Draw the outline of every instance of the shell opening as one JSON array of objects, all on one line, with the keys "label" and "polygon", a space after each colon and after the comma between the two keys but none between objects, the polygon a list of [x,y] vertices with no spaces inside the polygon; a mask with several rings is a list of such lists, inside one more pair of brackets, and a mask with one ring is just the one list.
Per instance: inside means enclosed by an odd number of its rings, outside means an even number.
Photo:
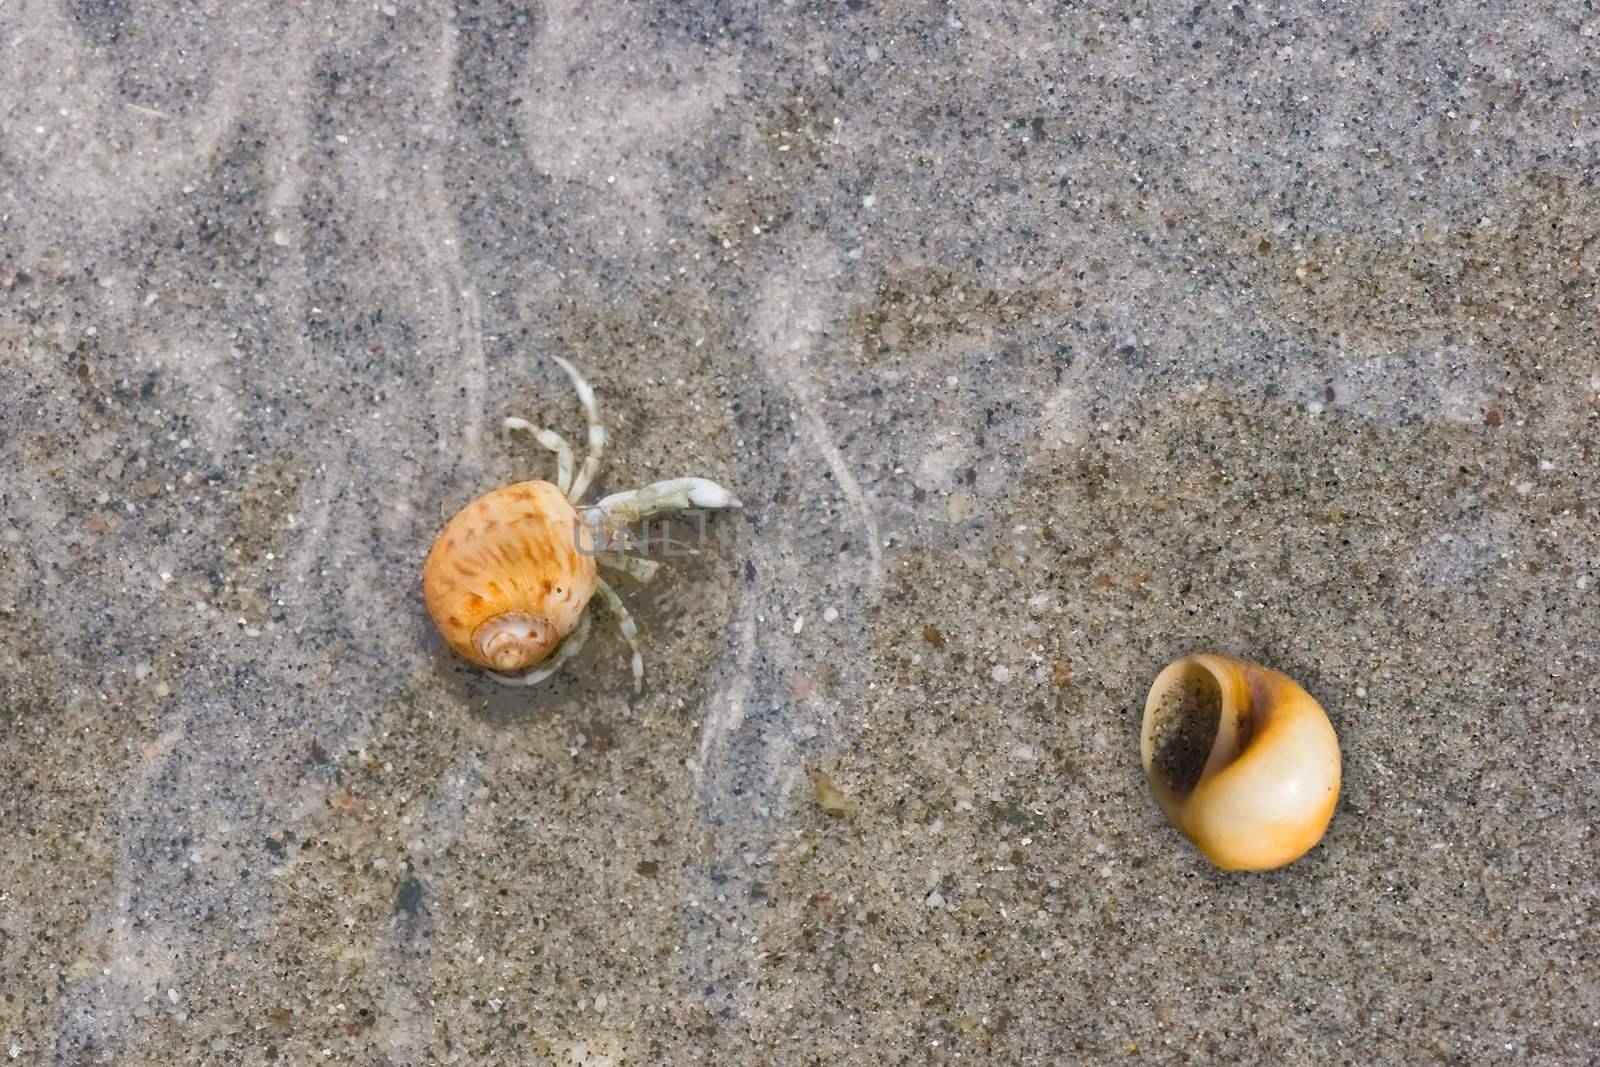
[{"label": "shell opening", "polygon": [[485,662],[498,671],[511,672],[531,667],[546,658],[559,639],[554,629],[544,618],[525,613],[504,613],[485,620],[473,633],[473,644]]},{"label": "shell opening", "polygon": [[1211,671],[1197,663],[1189,663],[1173,673],[1163,689],[1152,695],[1149,712],[1153,771],[1172,792],[1182,795],[1192,791],[1200,781],[1216,743],[1224,702],[1221,685]]}]

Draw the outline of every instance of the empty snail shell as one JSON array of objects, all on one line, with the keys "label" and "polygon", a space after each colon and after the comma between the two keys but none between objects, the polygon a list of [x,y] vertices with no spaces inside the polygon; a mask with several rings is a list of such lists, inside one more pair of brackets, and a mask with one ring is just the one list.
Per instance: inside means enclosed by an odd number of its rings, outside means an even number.
[{"label": "empty snail shell", "polygon": [[1332,816],[1340,789],[1341,763],[1337,737],[1324,710],[1305,690],[1285,675],[1246,661],[1202,653],[1174,661],[1157,676],[1147,698],[1141,734],[1141,760],[1153,794],[1171,822],[1215,865],[1226,870],[1263,870],[1285,865],[1300,857],[1320,840]]},{"label": "empty snail shell", "polygon": [[477,498],[452,518],[436,540],[423,567],[424,602],[448,645],[467,660],[499,672],[519,672],[542,662],[577,625],[597,587],[596,554],[580,549],[579,535],[588,537],[572,504],[557,486],[540,480],[506,486]]}]

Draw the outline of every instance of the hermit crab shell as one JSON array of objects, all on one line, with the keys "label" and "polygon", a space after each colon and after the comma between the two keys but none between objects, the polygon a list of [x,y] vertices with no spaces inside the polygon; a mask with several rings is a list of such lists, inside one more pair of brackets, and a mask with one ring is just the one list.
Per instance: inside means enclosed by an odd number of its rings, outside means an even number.
[{"label": "hermit crab shell", "polygon": [[423,568],[423,593],[427,608],[443,637],[457,653],[479,665],[501,672],[519,671],[541,662],[577,625],[598,584],[594,554],[583,547],[593,538],[560,488],[544,481],[528,481],[507,486],[477,498],[455,515],[437,537]]},{"label": "hermit crab shell", "polygon": [[1283,674],[1245,661],[1203,653],[1175,661],[1158,674],[1147,699],[1141,734],[1141,759],[1151,790],[1170,820],[1218,867],[1230,870],[1264,870],[1287,864],[1304,854],[1321,839],[1334,811],[1342,779],[1338,739],[1322,707],[1301,687]]}]

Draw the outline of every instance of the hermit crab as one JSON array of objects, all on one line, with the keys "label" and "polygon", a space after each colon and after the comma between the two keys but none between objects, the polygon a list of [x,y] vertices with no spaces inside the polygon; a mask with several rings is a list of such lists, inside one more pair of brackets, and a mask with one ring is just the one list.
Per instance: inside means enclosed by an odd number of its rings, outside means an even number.
[{"label": "hermit crab", "polygon": [[614,547],[626,543],[624,531],[634,524],[678,510],[740,508],[740,503],[725,487],[698,477],[675,478],[607,496],[589,506],[581,502],[599,469],[607,437],[591,386],[569,361],[552,357],[571,380],[588,421],[588,450],[580,468],[575,464],[573,448],[558,434],[514,417],[503,420],[506,430],[527,432],[556,455],[557,482],[524,481],[481,495],[456,514],[437,537],[423,567],[423,597],[433,621],[452,649],[508,685],[533,685],[548,678],[580,651],[590,633],[589,603],[596,592],[606,601],[630,650],[635,691],[642,687],[643,667],[636,625],[617,594],[597,572],[597,559],[648,581],[657,567],[653,561],[621,556]]},{"label": "hermit crab", "polygon": [[1141,734],[1141,759],[1150,787],[1171,822],[1215,865],[1226,870],[1263,870],[1282,866],[1300,857],[1321,839],[1334,811],[1341,785],[1341,762],[1337,736],[1324,710],[1305,690],[1285,675],[1250,662],[1202,653],[1174,661],[1157,676],[1147,698]]}]

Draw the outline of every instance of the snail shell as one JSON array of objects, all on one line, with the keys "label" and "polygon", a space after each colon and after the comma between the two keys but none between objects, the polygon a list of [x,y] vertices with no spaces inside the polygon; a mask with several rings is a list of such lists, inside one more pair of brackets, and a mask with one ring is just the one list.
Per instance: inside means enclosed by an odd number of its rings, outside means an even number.
[{"label": "snail shell", "polygon": [[576,626],[598,585],[594,553],[580,550],[592,537],[559,487],[541,480],[509,485],[475,499],[454,516],[436,538],[423,568],[423,594],[429,614],[451,648],[474,663],[501,672],[521,671],[542,662]]},{"label": "snail shell", "polygon": [[1285,675],[1245,661],[1203,653],[1174,661],[1157,676],[1147,699],[1141,734],[1141,759],[1151,790],[1171,822],[1214,864],[1226,870],[1266,870],[1292,862],[1320,841],[1332,815],[1340,790],[1341,766],[1338,739],[1324,710],[1306,691]]}]

